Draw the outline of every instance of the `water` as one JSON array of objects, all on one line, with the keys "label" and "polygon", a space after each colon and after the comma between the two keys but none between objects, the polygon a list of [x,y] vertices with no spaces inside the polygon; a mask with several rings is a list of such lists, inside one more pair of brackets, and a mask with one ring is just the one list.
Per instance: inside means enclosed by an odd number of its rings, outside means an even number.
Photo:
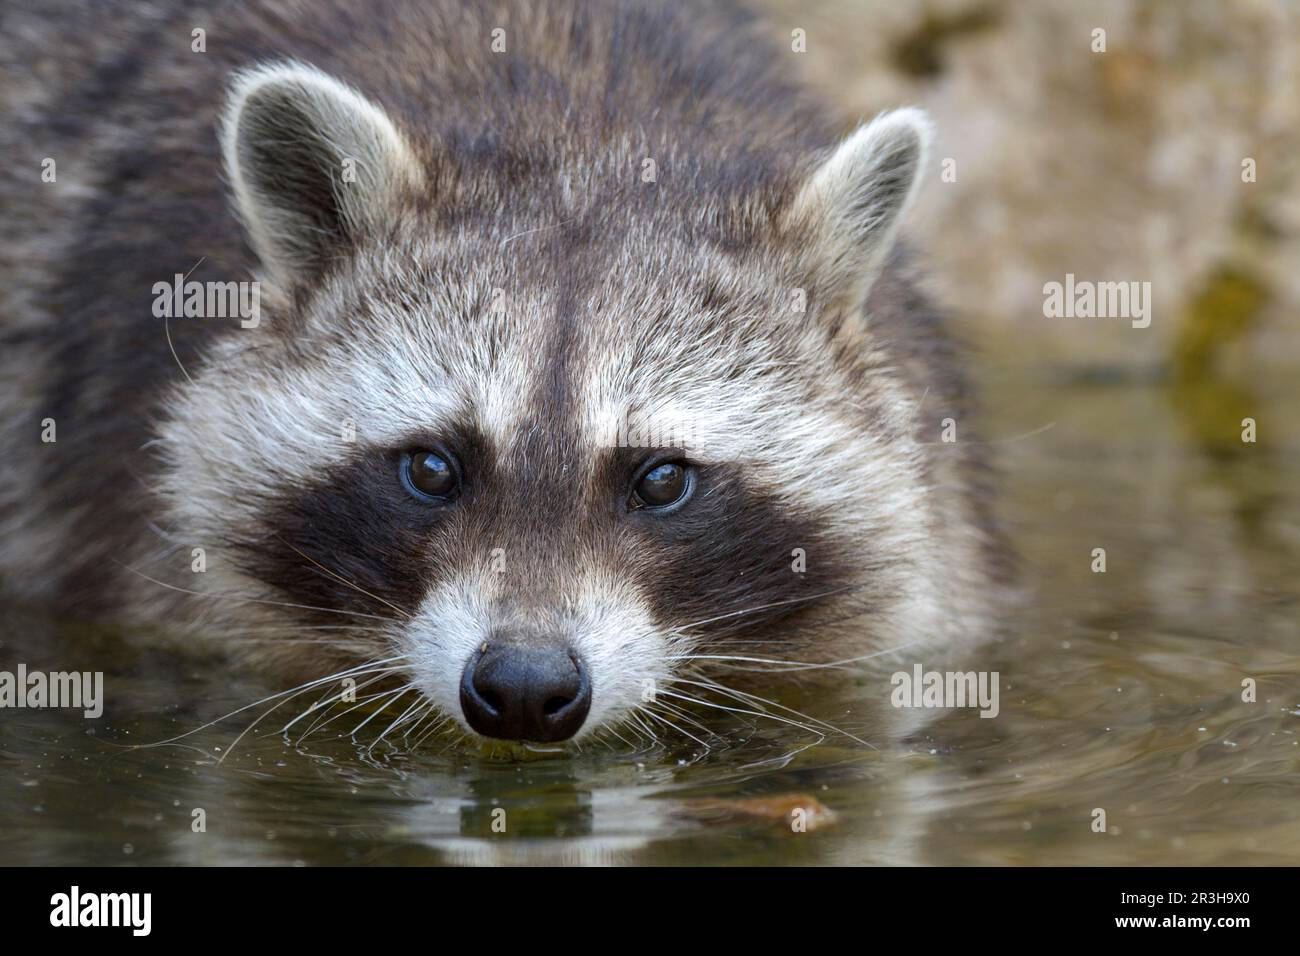
[{"label": "water", "polygon": [[[855,704],[851,679],[839,693],[782,697],[788,705],[880,743],[876,751],[834,734],[821,741],[792,726],[712,711],[707,722],[730,743],[599,744],[573,757],[505,761],[466,752],[432,737],[414,753],[371,744],[387,721],[381,716],[355,738],[328,730],[304,740],[256,732],[229,746],[260,708],[161,747],[132,747],[174,737],[275,690],[209,661],[184,661],[13,609],[4,614],[0,667],[67,668],[67,646],[76,646],[76,667],[108,670],[109,711],[97,722],[59,711],[0,710],[0,863],[175,864],[623,863],[1300,864],[1300,447],[1294,430],[1300,395],[1294,380],[1252,382],[1250,391],[1209,383],[1190,389],[1154,383],[1029,379],[989,373],[990,432],[1005,464],[1004,501],[1033,596],[1008,638],[990,650],[987,666],[1001,673],[1001,715],[988,721],[967,710],[942,718],[909,743],[889,746]],[[805,833],[791,831],[788,807],[826,808]],[[1240,419],[1259,422],[1259,443],[1240,443]],[[1107,549],[1107,573],[1089,570],[1096,547]],[[1241,700],[1245,677],[1257,682],[1256,703]],[[1106,810],[1106,833],[1093,832],[1094,810]],[[194,832],[195,810],[203,810],[206,832]],[[505,809],[505,833],[493,829]]]}]

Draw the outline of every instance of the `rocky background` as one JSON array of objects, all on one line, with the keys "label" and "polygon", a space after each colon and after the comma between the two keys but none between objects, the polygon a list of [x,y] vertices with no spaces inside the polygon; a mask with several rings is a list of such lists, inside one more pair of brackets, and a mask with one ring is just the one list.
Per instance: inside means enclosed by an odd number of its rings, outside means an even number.
[{"label": "rocky background", "polygon": [[[1300,360],[1300,3],[1290,0],[961,0],[757,0],[757,6],[805,79],[838,104],[847,128],[885,108],[914,103],[927,109],[937,124],[937,149],[909,231],[931,259],[935,288],[979,346],[1021,367],[1189,382],[1245,376]],[[1152,282],[1152,323],[1142,330],[1121,319],[1045,318],[1043,285],[1069,273],[1079,280]],[[806,31],[806,53],[791,51],[795,29]],[[944,159],[955,160],[955,183],[941,178]],[[1105,52],[1095,51],[1097,29],[1105,30]]]}]

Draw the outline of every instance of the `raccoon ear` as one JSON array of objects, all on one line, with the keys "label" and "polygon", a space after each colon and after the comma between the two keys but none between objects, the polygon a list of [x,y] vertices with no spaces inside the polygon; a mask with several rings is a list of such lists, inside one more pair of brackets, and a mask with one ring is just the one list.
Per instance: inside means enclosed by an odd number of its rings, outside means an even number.
[{"label": "raccoon ear", "polygon": [[798,191],[788,213],[789,223],[807,243],[808,269],[816,294],[838,314],[861,308],[895,241],[898,228],[916,190],[919,170],[924,166],[931,137],[931,125],[923,111],[907,108],[883,113],[847,137],[810,175]]},{"label": "raccoon ear", "polygon": [[308,65],[288,62],[259,67],[234,76],[222,129],[222,145],[227,174],[232,184],[238,212],[270,280],[286,289],[317,276],[329,260],[349,248],[362,235],[383,225],[404,192],[418,187],[423,179],[421,166],[406,139],[381,109],[347,85]]}]

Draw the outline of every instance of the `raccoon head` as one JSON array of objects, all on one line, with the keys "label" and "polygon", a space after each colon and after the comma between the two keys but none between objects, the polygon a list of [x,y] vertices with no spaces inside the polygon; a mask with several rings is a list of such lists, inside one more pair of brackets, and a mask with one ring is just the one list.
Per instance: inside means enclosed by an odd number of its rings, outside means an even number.
[{"label": "raccoon head", "polygon": [[[788,171],[741,178],[668,142],[582,141],[583,130],[554,132],[549,143],[415,128],[350,87],[306,65],[282,64],[240,74],[233,87],[222,138],[235,206],[260,263],[264,321],[223,341],[176,397],[166,429],[171,458],[166,493],[177,521],[198,539],[222,544],[205,575],[240,622],[274,622],[285,660],[380,683],[414,717],[437,711],[481,737],[550,743],[633,720],[647,729],[682,725],[689,700],[747,709],[709,676],[714,663],[833,661],[887,647],[929,606],[927,481],[914,431],[915,401],[879,348],[862,305],[885,265],[925,153],[927,122],[914,110],[884,114],[824,155],[799,156]],[[659,149],[659,181],[646,181],[638,156]]]}]

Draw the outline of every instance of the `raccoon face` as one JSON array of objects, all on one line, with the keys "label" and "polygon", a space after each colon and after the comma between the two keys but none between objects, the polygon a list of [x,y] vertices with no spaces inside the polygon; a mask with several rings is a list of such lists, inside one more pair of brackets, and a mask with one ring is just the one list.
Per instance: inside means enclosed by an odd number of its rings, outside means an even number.
[{"label": "raccoon face", "polygon": [[[554,743],[630,720],[648,729],[682,726],[684,704],[716,690],[709,667],[718,660],[806,662],[852,657],[898,640],[928,599],[926,482],[912,431],[913,399],[873,353],[860,308],[885,259],[924,153],[926,125],[912,110],[886,115],[859,131],[778,197],[720,198],[698,189],[673,201],[639,195],[634,166],[542,173],[513,192],[497,170],[446,160],[350,87],[307,67],[286,64],[242,75],[235,84],[223,137],[235,203],[263,268],[263,326],[225,340],[177,395],[165,435],[171,461],[165,490],[177,524],[213,543],[205,583],[244,602],[223,601],[241,620],[273,621],[287,639],[278,656],[310,674],[345,673],[384,688],[416,715],[438,711],[480,737]],[[744,709],[743,696],[711,705]]]}]

